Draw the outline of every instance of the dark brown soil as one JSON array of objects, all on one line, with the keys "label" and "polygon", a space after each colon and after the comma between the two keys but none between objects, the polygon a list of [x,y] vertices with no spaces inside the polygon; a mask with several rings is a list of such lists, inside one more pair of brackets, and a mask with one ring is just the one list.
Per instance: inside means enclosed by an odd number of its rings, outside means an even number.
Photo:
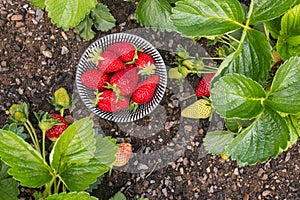
[{"label": "dark brown soil", "polygon": [[[111,175],[106,174],[98,188],[90,193],[100,199],[109,199],[115,192],[122,191],[128,199],[136,199],[140,197],[147,197],[151,199],[228,199],[300,199],[300,158],[299,142],[276,159],[272,159],[265,163],[239,168],[233,160],[223,160],[219,157],[208,154],[203,148],[202,140],[206,132],[210,129],[219,129],[223,127],[223,123],[216,115],[210,123],[206,120],[188,120],[180,117],[180,110],[196,97],[186,98],[193,94],[194,83],[186,81],[184,86],[180,86],[172,80],[168,80],[168,87],[165,95],[159,107],[151,114],[143,119],[133,123],[117,124],[100,119],[85,109],[80,99],[68,116],[76,119],[88,115],[93,118],[99,131],[117,138],[118,142],[127,141],[133,145],[134,155],[126,167],[114,169]],[[32,111],[40,111],[55,112],[53,107],[48,103],[47,99],[58,87],[63,87],[76,96],[76,88],[74,84],[77,65],[81,55],[91,42],[102,36],[112,33],[125,31],[142,36],[156,46],[164,58],[168,67],[174,66],[174,52],[177,44],[189,44],[187,40],[174,33],[163,33],[144,29],[134,20],[134,13],[137,3],[127,3],[122,0],[106,0],[100,1],[109,7],[113,15],[117,20],[117,25],[112,31],[105,33],[98,33],[94,40],[88,42],[81,39],[77,36],[74,30],[65,31],[53,25],[45,12],[32,7],[27,0],[0,0],[0,77],[0,128],[4,125],[8,117],[6,112],[13,103],[28,102]],[[205,41],[200,41],[204,48],[199,45],[193,50],[207,56],[206,51],[210,55],[214,55],[214,49],[207,47]],[[20,187],[22,192],[20,199],[32,199],[31,195],[34,190]]]}]

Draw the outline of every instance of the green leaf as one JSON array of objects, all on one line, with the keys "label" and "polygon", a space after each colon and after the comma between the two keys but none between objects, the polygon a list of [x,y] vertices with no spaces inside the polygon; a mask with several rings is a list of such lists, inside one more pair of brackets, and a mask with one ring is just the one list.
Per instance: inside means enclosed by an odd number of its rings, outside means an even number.
[{"label": "green leaf", "polygon": [[152,29],[157,29],[170,31],[174,29],[172,22],[170,19],[171,9],[171,7],[167,0],[141,0],[138,5],[136,11],[136,16],[137,20],[142,26],[149,27],[154,28]]},{"label": "green leaf", "polygon": [[27,138],[27,134],[25,133],[24,132],[24,127],[22,126],[18,126],[18,124],[13,122],[14,123],[4,125],[2,129],[8,131],[10,131],[14,133],[18,136],[22,138],[22,139],[26,139]]},{"label": "green leaf", "polygon": [[279,37],[281,28],[281,21],[282,17],[277,17],[279,18],[272,19],[274,20],[266,21],[264,23],[266,26],[268,31],[269,31],[273,38],[277,39]]},{"label": "green leaf", "polygon": [[244,13],[240,3],[236,0],[217,0],[213,1],[201,0],[183,0],[177,2],[175,7],[173,8],[171,18],[176,29],[180,33],[187,36],[214,36],[224,34],[241,28],[244,18]]},{"label": "green leaf", "polygon": [[238,133],[236,132],[238,132],[244,128],[248,127],[249,125],[253,123],[253,120],[244,120],[233,118],[235,119],[231,118],[231,119],[226,118],[225,121],[226,128],[232,132]]},{"label": "green leaf", "polygon": [[276,112],[271,109],[266,108],[259,118],[250,126],[243,131],[229,143],[225,150],[227,155],[231,156],[232,159],[237,161],[239,165],[243,165],[247,164],[252,165],[258,162],[265,162],[271,157],[275,158],[279,154],[281,149],[285,149],[287,146],[289,140],[290,140],[288,127],[284,119]]},{"label": "green leaf", "polygon": [[50,162],[52,167],[56,172],[61,173],[69,167],[75,164],[87,163],[90,159],[94,157],[94,153],[96,149],[95,145],[96,141],[94,137],[93,123],[91,119],[87,118],[83,118],[75,122],[67,128],[55,143],[53,149],[50,154]]},{"label": "green leaf", "polygon": [[293,6],[295,2],[295,0],[271,0],[273,1],[267,0],[253,0],[253,12],[250,19],[250,24],[254,24],[258,22],[271,20],[280,16],[283,14]]},{"label": "green leaf", "polygon": [[94,158],[84,163],[68,165],[68,166],[63,172],[58,175],[59,177],[67,187],[69,190],[74,191],[80,191],[88,189],[90,184],[94,183],[97,179],[97,178],[105,173],[109,170],[109,167],[105,165],[100,164],[98,160]]},{"label": "green leaf", "polygon": [[213,88],[211,90],[211,95],[212,105],[221,116],[228,118],[232,118],[251,119],[259,115],[263,111],[263,107],[262,103],[266,96],[265,92],[261,85],[249,78],[243,75],[237,74],[228,74],[215,83]]},{"label": "green leaf", "polygon": [[51,170],[50,168],[37,151],[30,145],[21,138],[17,136],[12,132],[0,130],[0,156],[7,165],[11,167],[8,171],[9,174],[13,176],[16,180],[20,181],[21,185],[34,188],[43,186],[47,183],[52,179]]},{"label": "green leaf", "polygon": [[18,196],[20,192],[19,191],[18,187],[19,185],[17,181],[12,178],[8,178],[6,179],[1,179],[0,182],[0,187],[1,199],[4,199],[15,200],[19,199]]},{"label": "green leaf", "polygon": [[30,2],[34,7],[41,8],[41,9],[45,7],[45,0],[30,0]]},{"label": "green leaf", "polygon": [[77,32],[79,35],[79,36],[88,41],[94,38],[95,34],[95,33],[92,29],[93,23],[92,19],[88,16],[86,16],[86,18],[82,21],[80,23],[77,27]]},{"label": "green leaf", "polygon": [[281,26],[280,36],[278,37],[277,48],[278,51],[281,57],[285,60],[289,59],[292,56],[300,55],[300,28],[299,30],[300,22],[300,5],[298,5],[291,9],[282,17]]},{"label": "green leaf", "polygon": [[285,151],[297,142],[298,139],[300,134],[300,128],[297,122],[297,117],[293,115],[288,115],[288,116],[284,118],[287,124],[289,129],[290,139],[286,148],[284,149],[281,150],[284,151]]},{"label": "green leaf", "polygon": [[229,131],[215,130],[217,131],[208,132],[203,140],[203,144],[205,148],[205,150],[213,154],[219,154],[224,153],[225,149],[225,146],[235,137],[235,133]]},{"label": "green leaf", "polygon": [[232,73],[237,73],[242,74],[262,84],[266,82],[266,81],[269,76],[269,71],[271,67],[272,56],[271,51],[271,47],[264,34],[258,31],[254,30],[249,30],[244,41],[238,50],[234,52],[232,56],[226,58],[223,62],[218,71],[220,72],[220,76],[224,76],[225,74]]},{"label": "green leaf", "polygon": [[16,200],[20,192],[18,186],[19,186],[18,182],[14,179],[13,178],[9,178],[9,174],[7,172],[9,168],[9,166],[8,166],[0,160],[0,165],[1,169],[0,174],[0,189],[1,197],[4,199],[14,199]]},{"label": "green leaf", "polygon": [[279,67],[276,73],[271,86],[266,102],[266,104],[275,110],[286,113],[295,114],[300,113],[300,75],[299,77],[300,71],[300,57],[292,57]]},{"label": "green leaf", "polygon": [[117,192],[114,196],[109,199],[110,200],[126,200],[126,199],[125,195],[121,192]]},{"label": "green leaf", "polygon": [[46,198],[46,200],[79,200],[77,199],[84,200],[97,200],[97,198],[95,197],[90,196],[90,194],[86,192],[82,192],[83,191],[79,192],[75,192],[65,193],[54,194]]},{"label": "green leaf", "polygon": [[116,143],[116,139],[109,137],[103,137],[102,135],[98,135],[96,139],[96,147],[95,158],[102,164],[109,166],[115,161],[117,152],[118,152],[118,146]]},{"label": "green leaf", "polygon": [[58,27],[62,27],[63,29],[67,30],[76,26],[84,19],[86,15],[90,13],[92,9],[96,6],[97,0],[84,0],[86,1],[78,0],[45,0],[46,10],[48,12],[48,16],[52,19],[52,23],[56,24]]},{"label": "green leaf", "polygon": [[92,10],[91,15],[94,25],[98,31],[108,31],[114,27],[116,22],[116,20],[112,15],[110,12],[110,11],[107,6],[101,3],[97,3],[96,7]]}]

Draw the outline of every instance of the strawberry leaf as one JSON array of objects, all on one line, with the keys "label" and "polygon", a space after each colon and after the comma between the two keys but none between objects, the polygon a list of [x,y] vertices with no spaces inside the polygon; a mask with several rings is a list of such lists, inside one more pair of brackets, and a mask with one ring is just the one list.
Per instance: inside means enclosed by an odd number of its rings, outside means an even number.
[{"label": "strawberry leaf", "polygon": [[[271,47],[265,36],[261,32],[254,30],[248,30],[245,40],[235,52],[230,55],[224,60],[219,68],[218,72],[216,76],[219,77],[229,73],[237,73],[242,74],[260,83],[265,83],[269,75],[269,71],[271,67],[272,56],[271,51]],[[216,79],[212,81],[213,83]]]},{"label": "strawberry leaf", "polygon": [[285,60],[289,59],[291,56],[295,56],[300,55],[300,28],[299,30],[300,22],[300,5],[298,5],[291,9],[282,17],[281,24],[280,36],[278,37],[277,48],[278,51],[281,57]]},{"label": "strawberry leaf", "polygon": [[107,31],[111,29],[115,26],[116,20],[111,14],[110,11],[107,6],[101,3],[97,3],[96,7],[92,10],[91,15],[94,25],[98,31]]},{"label": "strawberry leaf", "polygon": [[18,196],[20,192],[19,191],[18,187],[19,185],[17,181],[12,178],[8,178],[4,179],[1,179],[0,182],[0,186],[1,198],[4,199],[15,199],[15,200],[19,199]]},{"label": "strawberry leaf", "polygon": [[154,29],[158,29],[170,31],[174,29],[173,25],[171,19],[170,21],[171,7],[167,0],[141,0],[138,5],[138,6],[136,10],[136,16],[137,20],[141,25],[146,27],[150,27]]},{"label": "strawberry leaf", "polygon": [[90,194],[86,192],[71,192],[67,193],[63,192],[65,193],[54,194],[46,198],[46,200],[73,200],[77,199],[84,200],[95,200],[98,198],[90,196]]},{"label": "strawberry leaf", "polygon": [[214,86],[211,90],[211,95],[212,105],[221,116],[228,118],[252,119],[261,114],[264,108],[263,105],[266,95],[263,87],[256,82],[249,78],[243,75],[232,73],[234,74],[229,74],[223,77],[218,81],[214,85]]},{"label": "strawberry leaf", "polygon": [[275,110],[286,113],[295,114],[300,113],[300,75],[299,77],[300,71],[300,57],[292,57],[282,65],[280,67],[277,71],[272,84],[266,101],[267,105]]},{"label": "strawberry leaf", "polygon": [[270,157],[274,158],[280,153],[281,149],[286,149],[289,139],[290,141],[289,129],[284,119],[276,112],[269,108],[265,108],[264,112],[257,118],[252,125],[245,129],[236,137],[229,143],[225,150],[227,155],[231,156],[232,160],[237,160],[238,164],[242,166],[246,164],[252,165],[258,162],[263,162],[267,161]]},{"label": "strawberry leaf", "polygon": [[94,39],[95,33],[92,29],[93,23],[92,19],[88,16],[86,16],[84,20],[80,22],[80,23],[77,27],[77,31],[79,35],[79,36],[88,41],[89,39],[90,41],[93,37]]},{"label": "strawberry leaf", "polygon": [[86,15],[90,13],[92,9],[96,6],[97,0],[87,0],[83,1],[79,0],[45,0],[46,10],[48,12],[48,16],[52,19],[52,23],[56,24],[58,27],[62,27],[63,29],[67,30],[76,26],[84,19]]},{"label": "strawberry leaf", "polygon": [[118,151],[118,146],[116,143],[116,139],[109,137],[103,137],[102,135],[98,135],[96,139],[96,147],[95,158],[99,160],[100,163],[105,165],[109,166],[114,162],[116,158],[115,156]]},{"label": "strawberry leaf", "polygon": [[178,32],[184,35],[189,36],[214,36],[231,32],[240,28],[244,20],[244,15],[243,10],[240,3],[236,0],[217,0],[213,1],[201,0],[186,0],[182,1],[178,1],[172,11],[171,19]]},{"label": "strawberry leaf", "polygon": [[0,189],[1,197],[4,199],[19,199],[17,198],[19,194],[20,193],[18,188],[19,184],[18,183],[15,179],[11,178],[7,172],[9,168],[9,167],[0,160],[0,169],[1,167],[0,176]]},{"label": "strawberry leaf", "polygon": [[12,175],[16,180],[20,181],[21,185],[34,188],[40,187],[46,184],[52,179],[51,170],[47,163],[43,159],[39,153],[29,144],[19,137],[12,132],[3,130],[0,130],[0,157],[7,165],[11,167],[8,171],[8,174]]},{"label": "strawberry leaf", "polygon": [[45,7],[45,0],[30,0],[30,2],[34,7],[41,8],[41,9]]},{"label": "strawberry leaf", "polygon": [[265,0],[253,0],[253,12],[250,19],[250,23],[253,24],[263,21],[267,21],[275,18],[278,17],[284,13],[293,6],[296,1],[294,0],[284,0],[286,1],[278,0],[271,0],[273,1]]},{"label": "strawberry leaf", "polygon": [[126,196],[121,192],[117,192],[114,196],[109,199],[110,200],[126,200]]},{"label": "strawberry leaf", "polygon": [[235,133],[228,131],[222,131],[217,130],[217,131],[208,132],[205,137],[203,141],[203,144],[205,148],[205,150],[213,154],[219,154],[224,153],[225,149],[225,146],[235,137]]},{"label": "strawberry leaf", "polygon": [[88,118],[83,118],[83,119],[76,121],[65,130],[55,143],[50,155],[50,161],[52,168],[56,170],[59,173],[61,173],[73,164],[87,163],[91,159],[94,157],[94,153],[96,149],[95,144],[96,142],[94,138],[93,122]]},{"label": "strawberry leaf", "polygon": [[92,158],[94,159],[91,159],[87,162],[78,164],[74,164],[67,167],[64,171],[59,174],[60,179],[62,180],[69,190],[74,191],[80,191],[88,189],[90,184],[92,184],[98,179],[96,178],[100,176],[109,171],[109,167],[107,166],[99,163],[98,159]]}]

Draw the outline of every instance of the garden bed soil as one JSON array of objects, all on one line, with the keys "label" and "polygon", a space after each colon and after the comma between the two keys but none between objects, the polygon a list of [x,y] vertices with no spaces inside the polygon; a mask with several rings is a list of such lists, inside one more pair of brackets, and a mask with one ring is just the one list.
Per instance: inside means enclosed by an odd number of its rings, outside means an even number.
[{"label": "garden bed soil", "polygon": [[[75,30],[64,31],[52,24],[45,11],[33,8],[28,1],[22,0],[15,1],[9,0],[0,0],[0,77],[0,128],[4,125],[8,117],[8,109],[14,103],[26,102],[30,104],[30,110],[37,112],[42,111],[55,112],[53,107],[48,103],[48,99],[57,88],[64,87],[79,100],[67,114],[67,119],[71,121],[88,115],[93,119],[98,132],[115,137],[118,142],[126,141],[132,144],[134,153],[131,160],[125,167],[113,169],[111,174],[105,174],[101,183],[97,189],[92,190],[91,194],[101,199],[108,199],[114,194],[119,191],[123,192],[128,199],[136,199],[140,197],[147,197],[151,199],[242,199],[300,199],[300,147],[299,142],[286,152],[283,153],[275,159],[271,159],[265,163],[252,166],[238,167],[235,161],[221,159],[220,157],[208,154],[201,143],[205,134],[209,129],[223,129],[223,122],[216,114],[212,121],[185,119],[180,117],[180,110],[196,99],[193,93],[197,79],[190,78],[181,85],[173,80],[168,80],[168,85],[166,93],[158,108],[148,116],[136,122],[119,124],[103,120],[94,115],[86,109],[79,98],[74,84],[77,64],[83,52],[94,40],[110,33],[127,32],[139,35],[150,41],[159,50],[165,61],[167,67],[174,67],[174,54],[177,44],[189,44],[189,41],[174,33],[166,33],[142,28],[135,20],[134,13],[137,4],[124,2],[123,0],[101,1],[109,7],[113,15],[117,20],[117,26],[108,33],[98,33],[93,41],[84,41],[76,35]],[[206,56],[214,56],[214,47],[208,46],[205,40],[201,40],[191,51],[198,52]],[[33,189],[21,187],[20,199],[32,199]]]}]

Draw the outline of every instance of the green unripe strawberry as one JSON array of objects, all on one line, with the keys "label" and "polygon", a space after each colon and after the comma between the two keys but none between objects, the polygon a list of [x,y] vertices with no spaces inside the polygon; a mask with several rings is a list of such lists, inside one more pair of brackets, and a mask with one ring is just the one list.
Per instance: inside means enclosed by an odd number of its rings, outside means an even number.
[{"label": "green unripe strawberry", "polygon": [[212,112],[212,108],[209,104],[209,101],[205,99],[200,99],[183,109],[181,113],[182,116],[188,118],[203,119],[208,118],[210,117]]},{"label": "green unripe strawberry", "polygon": [[10,107],[9,111],[10,115],[10,118],[14,121],[18,122],[19,123],[25,123],[28,119],[28,105],[26,103],[22,103],[20,104],[14,104]]}]

